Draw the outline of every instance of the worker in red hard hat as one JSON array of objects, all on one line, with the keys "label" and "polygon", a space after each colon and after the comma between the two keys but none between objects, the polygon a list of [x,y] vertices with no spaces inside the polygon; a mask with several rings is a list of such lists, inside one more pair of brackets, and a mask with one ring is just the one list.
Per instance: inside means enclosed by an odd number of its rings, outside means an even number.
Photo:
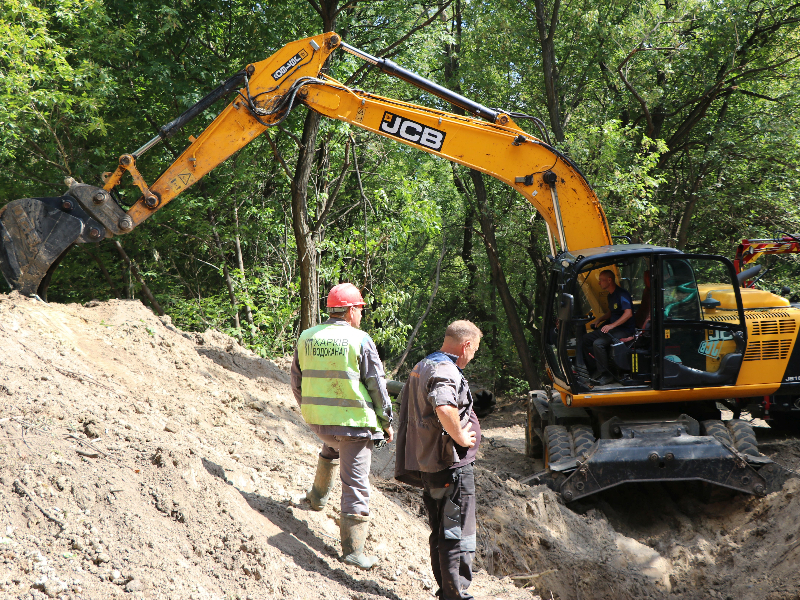
[{"label": "worker in red hard hat", "polygon": [[369,475],[374,441],[386,439],[390,443],[393,439],[391,402],[386,390],[384,369],[375,345],[370,336],[359,329],[365,303],[359,290],[353,284],[343,283],[332,288],[327,299],[329,319],[319,325],[303,331],[298,341],[291,368],[291,386],[305,420],[323,443],[312,488],[304,497],[313,510],[323,510],[332,488],[338,460],[342,485],[340,531],[344,562],[369,570],[377,561],[376,557],[363,554],[369,523]]}]

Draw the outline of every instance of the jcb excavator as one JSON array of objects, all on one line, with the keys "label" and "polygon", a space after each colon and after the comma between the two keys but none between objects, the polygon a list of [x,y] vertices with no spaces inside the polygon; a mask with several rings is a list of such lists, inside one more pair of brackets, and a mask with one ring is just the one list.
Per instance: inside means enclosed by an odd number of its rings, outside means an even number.
[{"label": "jcb excavator", "polygon": [[[159,134],[132,154],[122,154],[115,172],[106,174],[104,187],[72,183],[64,197],[15,200],[2,209],[0,268],[11,287],[29,295],[46,286],[52,269],[70,245],[126,234],[268,128],[279,124],[297,104],[487,174],[507,183],[532,203],[547,223],[552,256],[543,338],[551,389],[530,392],[527,438],[528,454],[543,454],[548,471],[542,475],[569,502],[628,481],[698,480],[753,494],[765,494],[781,486],[787,472],[759,453],[751,426],[742,420],[721,421],[716,401],[773,394],[800,397],[800,350],[796,342],[800,325],[800,310],[776,294],[741,287],[732,262],[719,256],[684,254],[672,248],[633,244],[613,245],[606,217],[595,193],[574,163],[546,142],[525,132],[513,121],[526,116],[486,107],[402,68],[389,60],[375,57],[344,43],[337,34],[331,32],[287,44],[267,60],[249,65],[200,102],[160,130]],[[608,269],[632,296],[637,309],[650,317],[650,327],[610,347],[614,381],[601,386],[589,375],[582,346],[588,323],[609,309],[598,275]],[[351,89],[322,72],[324,63],[335,49],[343,50],[464,110],[470,117],[427,108]],[[222,96],[235,90],[235,98],[150,187],[136,169],[136,160]],[[127,171],[143,194],[126,213],[115,200],[115,188]],[[645,294],[646,279],[653,283]]]}]

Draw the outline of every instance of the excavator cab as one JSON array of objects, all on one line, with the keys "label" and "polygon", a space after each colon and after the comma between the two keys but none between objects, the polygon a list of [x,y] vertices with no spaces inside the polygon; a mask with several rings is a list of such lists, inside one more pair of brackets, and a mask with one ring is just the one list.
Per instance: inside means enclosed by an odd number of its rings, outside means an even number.
[{"label": "excavator cab", "polygon": [[[732,262],[720,256],[682,254],[674,249],[632,244],[580,250],[580,254],[563,253],[553,262],[544,327],[544,345],[547,364],[555,386],[573,401],[578,397],[593,406],[601,397],[603,404],[628,404],[634,396],[638,402],[667,402],[679,397],[690,401],[692,395],[702,398],[697,389],[735,385],[744,357],[747,331],[738,280]],[[617,339],[608,346],[608,365],[615,381],[602,385],[592,378],[593,348],[587,337],[598,317],[608,313],[607,292],[600,287],[599,276],[605,270],[615,274],[615,284],[628,292],[633,302],[631,332],[614,334]],[[687,390],[684,395],[667,394],[667,390]]]},{"label": "excavator cab", "polygon": [[[730,260],[717,256],[684,254],[672,248],[627,244],[564,252],[553,259],[543,330],[545,356],[552,387],[529,394],[526,454],[544,458],[545,470],[529,478],[557,489],[568,502],[626,483],[656,481],[697,481],[760,496],[780,488],[789,473],[758,452],[751,424],[737,419],[723,421],[717,401],[734,396],[743,388],[739,379],[750,376],[757,357],[747,346],[747,332],[739,279]],[[621,335],[607,347],[608,365],[614,381],[600,383],[591,372],[593,345],[587,342],[591,324],[608,312],[609,287],[601,288],[600,273],[612,271],[616,284],[631,295],[636,328]],[[763,358],[764,342],[755,342]]]}]

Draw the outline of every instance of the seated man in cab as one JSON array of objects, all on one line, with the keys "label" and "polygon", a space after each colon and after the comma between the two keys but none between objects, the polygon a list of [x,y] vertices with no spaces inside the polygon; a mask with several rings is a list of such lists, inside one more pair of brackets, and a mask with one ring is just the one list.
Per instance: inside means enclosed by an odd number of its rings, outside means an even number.
[{"label": "seated man in cab", "polygon": [[[613,382],[614,378],[608,368],[608,346],[617,340],[631,337],[635,335],[635,322],[633,318],[633,302],[629,292],[616,284],[614,271],[604,269],[599,276],[600,288],[608,292],[608,312],[595,320],[591,324],[593,331],[583,337],[583,348],[586,364],[591,365],[593,361],[597,368],[592,375],[592,379],[596,381],[598,385],[607,385]],[[598,324],[608,321],[597,330]]]}]

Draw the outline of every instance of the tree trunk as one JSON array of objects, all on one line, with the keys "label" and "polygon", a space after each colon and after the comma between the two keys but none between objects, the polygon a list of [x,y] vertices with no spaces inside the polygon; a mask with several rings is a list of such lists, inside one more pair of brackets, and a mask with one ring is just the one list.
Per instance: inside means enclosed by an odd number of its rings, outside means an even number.
[{"label": "tree trunk", "polygon": [[550,125],[557,143],[563,143],[565,139],[560,110],[560,101],[558,91],[558,70],[555,53],[555,33],[558,22],[558,15],[560,7],[560,0],[553,0],[553,5],[550,16],[546,15],[545,0],[534,0],[537,25],[542,56],[542,67]]},{"label": "tree trunk", "polygon": [[85,245],[83,246],[98,265],[112,292],[115,298],[120,298],[121,295],[118,289],[115,285],[110,275],[101,259],[95,250],[89,248]]},{"label": "tree trunk", "polygon": [[523,326],[520,319],[501,264],[497,245],[493,215],[488,205],[488,199],[482,173],[471,169],[470,176],[473,181],[478,208],[478,217],[489,262],[494,282],[506,315],[511,335],[515,345],[527,380],[532,389],[538,389],[541,385],[525,338]]},{"label": "tree trunk", "polygon": [[[240,240],[239,225],[238,208],[234,201],[235,234],[235,246],[237,259],[243,282],[246,282],[246,276]],[[245,303],[245,317],[249,325],[253,326],[253,315],[249,303]]]},{"label": "tree trunk", "polygon": [[[540,226],[537,233],[536,220],[531,225],[527,252],[534,265],[536,278],[535,277],[536,290],[534,294],[534,309],[539,312],[534,312],[534,319],[542,322],[544,315],[544,309],[546,302],[550,275],[550,271],[546,257],[547,251],[543,251],[537,242],[543,235],[546,236],[546,232],[541,230],[545,227]],[[540,342],[537,338],[537,349],[539,346]]]},{"label": "tree trunk", "polygon": [[233,315],[235,327],[239,333],[239,337],[241,342],[241,328],[240,324],[238,303],[235,294],[235,288],[227,264],[220,238],[216,229],[216,220],[213,211],[209,208],[207,212],[209,221],[211,225],[213,235],[217,248],[219,257],[222,264],[224,278],[228,291],[230,300],[233,310]]},{"label": "tree trunk", "polygon": [[134,299],[134,293],[133,280],[130,266],[128,263],[124,263],[123,272],[123,278],[125,287],[126,299],[130,300]]},{"label": "tree trunk", "polygon": [[685,206],[678,230],[676,248],[682,251],[684,250],[688,240],[690,222],[694,212],[699,197],[697,193],[704,178],[702,173],[696,177],[691,189],[688,201]]},{"label": "tree trunk", "polygon": [[183,275],[173,257],[170,256],[171,265],[175,272],[178,279],[187,290],[192,298],[196,300],[198,313],[203,322],[204,325],[209,326],[209,321],[203,308],[202,301],[199,290],[196,293],[195,291],[187,280]]},{"label": "tree trunk", "polygon": [[[308,204],[307,200],[308,184],[317,149],[316,141],[321,117],[318,113],[309,110],[306,116],[295,172],[291,185],[292,218],[300,268],[300,298],[301,302],[300,321],[300,332],[319,323],[319,301],[318,258],[317,246],[319,234],[315,232],[309,218]],[[322,0],[318,2],[309,2],[323,20],[323,31],[334,31],[338,9],[338,0]],[[327,62],[321,71],[327,72]]]},{"label": "tree trunk", "polygon": [[[528,321],[526,325],[532,337],[534,350],[533,359],[538,374],[542,374],[544,350],[542,346],[542,326],[550,271],[547,264],[546,253],[542,251],[538,242],[544,232],[542,232],[541,220],[535,219],[531,224],[528,245],[526,250],[534,266],[535,277],[534,282],[535,287],[532,299],[525,298],[521,300],[529,309]],[[540,223],[537,231],[537,220]]]},{"label": "tree trunk", "polygon": [[441,254],[436,266],[435,273],[434,283],[427,306],[425,310],[419,319],[410,336],[405,350],[396,365],[391,372],[391,376],[395,377],[405,361],[413,345],[414,340],[425,319],[431,310],[433,302],[437,294],[439,286],[441,267],[442,262],[447,250],[447,246],[443,244]]},{"label": "tree trunk", "polygon": [[[130,259],[118,241],[114,239],[113,244],[129,269],[131,274],[135,277],[142,287],[142,291],[152,308],[158,315],[162,316],[166,315],[163,310],[149,289],[141,275],[135,262]],[[132,285],[128,288],[132,290]]]},{"label": "tree trunk", "polygon": [[[493,216],[489,210],[483,176],[479,171],[470,170],[470,176],[473,181],[478,207],[478,217],[488,258],[490,263],[493,290],[500,294],[513,339],[527,380],[532,389],[539,389],[539,380],[525,338],[524,331],[506,280],[499,257],[494,231]],[[449,60],[445,65],[445,74],[453,89],[460,91],[458,80],[459,63],[457,58],[461,39],[461,4],[458,0],[455,5],[454,20],[455,25],[454,32],[455,44],[447,45],[445,49]],[[477,268],[471,258],[472,244],[472,227],[474,212],[468,206],[465,218],[464,241],[462,247],[462,256],[470,274],[470,294],[474,294],[474,285]],[[470,196],[453,164],[454,183],[466,199]],[[489,346],[495,351],[498,338],[496,324],[492,328]],[[457,114],[464,114],[462,109],[453,109]],[[493,315],[495,300],[493,296],[492,302]],[[473,302],[476,309],[480,306],[478,302]]]},{"label": "tree trunk", "polygon": [[313,233],[308,213],[307,193],[308,183],[314,159],[320,114],[308,110],[303,130],[302,143],[291,188],[292,204],[292,223],[295,236],[300,267],[300,297],[301,301],[300,332],[316,325],[319,319],[319,299],[316,240]]},{"label": "tree trunk", "polygon": [[689,232],[691,219],[695,211],[697,203],[699,199],[698,192],[707,174],[709,166],[708,151],[714,140],[719,134],[721,128],[728,111],[729,103],[727,98],[721,108],[713,131],[709,132],[706,138],[706,143],[703,157],[703,161],[693,182],[689,197],[684,209],[678,229],[676,247],[680,250],[684,250],[688,241]]},{"label": "tree trunk", "polygon": [[471,206],[466,205],[466,214],[464,224],[464,233],[461,257],[468,271],[468,286],[471,291],[473,290],[476,282],[477,267],[472,256],[473,242],[473,234],[474,212]]}]

